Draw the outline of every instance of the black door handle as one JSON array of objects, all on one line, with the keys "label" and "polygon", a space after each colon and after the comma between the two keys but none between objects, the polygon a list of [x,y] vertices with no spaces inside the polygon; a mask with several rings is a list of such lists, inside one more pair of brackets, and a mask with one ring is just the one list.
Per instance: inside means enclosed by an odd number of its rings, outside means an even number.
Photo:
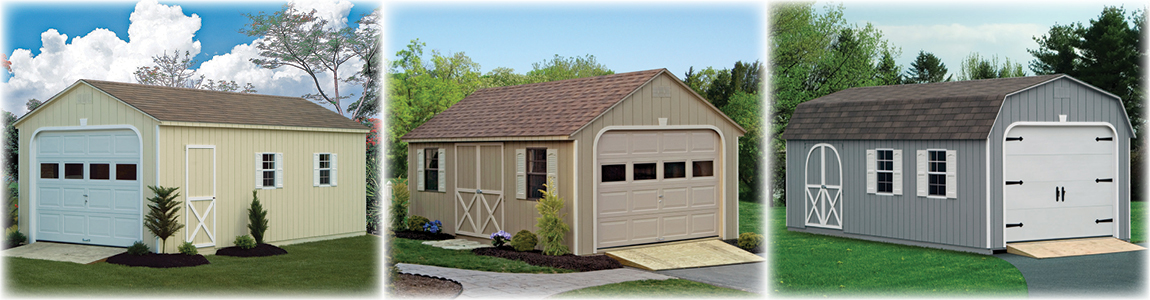
[{"label": "black door handle", "polygon": [[1065,189],[1066,188],[1062,187],[1061,194],[1061,201],[1064,202],[1065,202]]},{"label": "black door handle", "polygon": [[1055,189],[1056,202],[1059,202],[1060,200],[1059,187],[1056,186]]}]

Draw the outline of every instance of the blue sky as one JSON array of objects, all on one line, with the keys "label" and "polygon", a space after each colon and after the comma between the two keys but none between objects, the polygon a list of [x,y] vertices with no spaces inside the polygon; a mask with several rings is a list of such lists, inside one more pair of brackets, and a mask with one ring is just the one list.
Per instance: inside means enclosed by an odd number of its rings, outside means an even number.
[{"label": "blue sky", "polygon": [[[0,52],[10,57],[13,73],[0,72],[0,87],[4,98],[3,109],[21,114],[25,111],[23,103],[32,98],[45,100],[79,79],[91,79],[133,82],[132,72],[140,66],[151,65],[151,57],[173,51],[190,52],[198,62],[193,68],[198,74],[214,80],[234,80],[241,84],[253,83],[260,94],[295,96],[316,92],[312,79],[301,71],[287,67],[264,69],[250,63],[249,59],[260,55],[252,43],[258,38],[238,32],[250,22],[244,14],[272,13],[281,9],[289,1],[226,2],[141,0],[130,2],[0,2],[3,30]],[[305,10],[315,9],[318,16],[334,26],[358,28],[357,20],[381,6],[380,2],[337,0],[290,0]],[[340,78],[348,77],[363,65],[357,57],[341,68]],[[363,88],[352,84],[341,84],[341,95],[358,94]],[[320,75],[321,82],[330,91],[331,74]]]},{"label": "blue sky", "polygon": [[732,67],[736,61],[763,61],[763,53],[765,4],[751,2],[710,4],[691,3],[619,4],[597,2],[581,4],[545,4],[521,3],[505,4],[427,3],[387,4],[386,58],[395,59],[395,52],[406,47],[415,38],[426,44],[424,57],[430,57],[430,50],[439,50],[441,54],[463,52],[480,66],[483,74],[497,67],[509,67],[520,73],[530,72],[532,63],[550,59],[556,54],[566,57],[594,55],[597,61],[618,73],[661,68],[666,68],[681,78],[692,65],[696,70],[710,66],[719,69]]},{"label": "blue sky", "polygon": [[[1009,58],[1013,62],[1020,62],[1029,75],[1033,74],[1026,65],[1034,58],[1025,50],[1038,48],[1032,37],[1045,35],[1052,25],[1079,22],[1089,27],[1089,20],[1098,18],[1105,6],[1124,6],[1128,13],[1144,7],[1147,1],[1041,1],[905,2],[846,1],[844,5],[844,17],[850,23],[862,26],[869,22],[881,30],[888,41],[893,45],[901,48],[903,54],[895,59],[906,70],[920,50],[933,53],[940,58],[952,74],[957,74],[962,59],[974,51],[985,57],[997,55],[1001,59]],[[819,1],[814,5],[821,9],[828,3],[838,2]]]}]

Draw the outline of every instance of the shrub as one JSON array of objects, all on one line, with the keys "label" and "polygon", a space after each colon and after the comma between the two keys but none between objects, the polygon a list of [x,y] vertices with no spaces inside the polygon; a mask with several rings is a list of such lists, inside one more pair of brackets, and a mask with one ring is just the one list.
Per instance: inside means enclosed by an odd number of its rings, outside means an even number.
[{"label": "shrub", "polygon": [[413,231],[423,231],[423,225],[431,221],[423,216],[413,215],[408,218],[407,225],[408,225],[407,229]]},{"label": "shrub", "polygon": [[438,220],[433,221],[435,222],[429,222],[424,224],[423,226],[423,230],[428,232],[435,233],[440,233],[441,231],[442,223]]},{"label": "shrub", "polygon": [[268,228],[268,220],[266,219],[267,211],[263,209],[261,204],[257,196],[257,190],[253,190],[253,199],[248,210],[249,220],[248,228],[252,236],[257,244],[264,242],[264,234]]},{"label": "shrub", "polygon": [[184,242],[178,249],[180,253],[182,253],[188,255],[195,255],[199,254],[197,249],[192,243],[188,242]]},{"label": "shrub", "polygon": [[504,245],[511,240],[512,236],[508,233],[502,230],[492,234],[490,237],[492,240],[492,245],[495,247],[499,247]]},{"label": "shrub", "polygon": [[242,235],[236,237],[234,243],[237,246],[243,249],[252,249],[257,245],[254,239],[248,235]]},{"label": "shrub", "polygon": [[180,187],[167,188],[160,186],[148,186],[157,196],[146,199],[153,203],[147,206],[151,209],[145,218],[145,225],[151,233],[162,240],[161,249],[161,253],[166,243],[166,239],[172,236],[179,230],[185,226],[178,221],[178,215],[179,207],[182,202],[174,200],[180,195],[174,192]]},{"label": "shrub", "polygon": [[26,236],[19,231],[16,226],[12,226],[7,230],[8,232],[5,239],[6,246],[10,248],[17,246],[23,243],[27,240]]},{"label": "shrub", "polygon": [[751,232],[745,232],[739,235],[737,243],[739,247],[743,249],[750,250],[760,245],[764,239],[763,235]]},{"label": "shrub", "polygon": [[403,182],[397,180],[392,187],[392,199],[389,210],[391,219],[390,226],[393,231],[398,230],[402,230],[406,220],[410,196],[407,185]]},{"label": "shrub", "polygon": [[538,240],[535,234],[527,230],[521,230],[515,234],[511,241],[511,245],[517,251],[529,251],[534,249],[538,241]]},{"label": "shrub", "polygon": [[151,251],[146,244],[141,241],[137,241],[131,246],[127,249],[127,253],[134,255],[144,255]]},{"label": "shrub", "polygon": [[564,223],[559,213],[562,209],[564,205],[564,201],[558,197],[552,178],[548,178],[548,183],[544,185],[546,190],[542,190],[543,196],[535,206],[541,216],[537,220],[537,225],[543,246],[544,246],[543,253],[546,255],[561,255],[569,253],[568,249],[563,243],[564,236],[569,230],[568,225]]}]

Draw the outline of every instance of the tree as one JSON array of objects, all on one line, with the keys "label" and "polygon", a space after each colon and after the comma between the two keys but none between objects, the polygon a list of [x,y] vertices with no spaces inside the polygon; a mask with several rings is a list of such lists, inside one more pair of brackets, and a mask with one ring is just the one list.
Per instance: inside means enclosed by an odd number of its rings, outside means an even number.
[{"label": "tree", "polygon": [[906,77],[906,83],[930,83],[946,81],[951,81],[953,77],[946,77],[948,70],[945,65],[941,60],[931,53],[920,50],[919,54],[911,64],[911,68],[907,70]]},{"label": "tree", "polygon": [[563,244],[564,237],[569,230],[569,226],[563,221],[564,215],[560,215],[564,205],[563,199],[558,197],[553,178],[548,178],[548,182],[542,191],[543,197],[539,199],[535,206],[540,216],[537,220],[538,233],[544,248],[542,252],[546,255],[563,255],[569,253],[569,249]]},{"label": "tree", "polygon": [[904,80],[902,74],[901,66],[898,66],[890,52],[891,51],[883,51],[883,55],[877,66],[875,66],[876,70],[875,79],[878,85],[889,85],[902,84]]},{"label": "tree", "polygon": [[1027,76],[1020,63],[1012,62],[1007,57],[1000,66],[997,54],[989,59],[984,58],[976,52],[972,52],[961,63],[958,80],[971,80],[1001,78],[1018,77]]},{"label": "tree", "polygon": [[532,64],[533,70],[526,73],[527,77],[541,77],[538,82],[545,82],[570,79],[614,74],[614,72],[603,65],[598,63],[593,55],[588,54],[583,57],[575,57],[565,58],[557,54],[550,60],[546,60]]},{"label": "tree", "polygon": [[167,188],[160,186],[148,186],[157,196],[146,199],[153,203],[148,205],[150,210],[145,219],[145,227],[154,235],[162,240],[161,248],[161,254],[166,246],[166,239],[175,234],[179,230],[185,226],[179,223],[178,216],[179,207],[182,202],[175,200],[180,194],[175,192],[180,187],[173,187]]},{"label": "tree", "polygon": [[164,54],[152,57],[153,66],[144,66],[138,67],[134,74],[136,81],[142,84],[172,87],[191,88],[230,92],[255,93],[255,87],[250,83],[246,83],[242,90],[238,83],[234,81],[215,81],[210,79],[206,80],[202,74],[198,79],[194,77],[195,72],[190,68],[197,63],[190,56],[190,52],[186,51],[183,59],[178,55],[178,51],[174,50],[171,56]]},{"label": "tree", "polygon": [[[316,11],[300,12],[292,4],[288,4],[281,10],[269,15],[262,12],[257,15],[245,14],[251,21],[247,28],[240,31],[250,36],[262,37],[255,44],[262,58],[253,58],[249,60],[263,68],[272,69],[287,66],[302,70],[310,76],[318,93],[302,96],[317,102],[333,105],[339,114],[346,115],[341,101],[350,96],[339,94],[340,81],[339,68],[357,55],[353,50],[354,31],[350,28],[334,29],[327,27],[328,22],[315,16]],[[319,74],[329,71],[332,78],[332,89],[330,94],[325,90],[319,80]]]},{"label": "tree", "polygon": [[43,102],[39,100],[32,98],[34,99],[30,99],[26,104],[26,107],[28,110],[30,112],[41,106]]},{"label": "tree", "polygon": [[249,223],[248,228],[252,236],[258,245],[264,243],[264,234],[268,228],[267,211],[262,206],[257,195],[257,190],[253,190],[253,199],[248,210]]},{"label": "tree", "polygon": [[379,115],[379,93],[376,79],[380,74],[380,67],[382,63],[382,59],[378,54],[381,43],[378,26],[378,9],[358,20],[359,27],[354,34],[350,49],[365,63],[359,73],[352,77],[349,81],[361,83],[364,90],[359,100],[348,105],[348,109],[352,114],[352,120],[362,120],[369,117]]},{"label": "tree", "polygon": [[19,118],[14,114],[5,110],[3,113],[5,129],[4,154],[4,161],[5,163],[4,174],[6,181],[4,182],[6,187],[8,182],[17,182],[18,176],[19,138],[18,131],[13,124]]}]

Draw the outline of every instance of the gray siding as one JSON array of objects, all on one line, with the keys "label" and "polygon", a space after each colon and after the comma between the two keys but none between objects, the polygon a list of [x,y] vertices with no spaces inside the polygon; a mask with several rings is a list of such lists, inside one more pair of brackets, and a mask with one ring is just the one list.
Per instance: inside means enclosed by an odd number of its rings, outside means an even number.
[{"label": "gray siding", "polygon": [[[868,141],[850,140],[816,141],[790,140],[787,144],[787,226],[796,229],[804,229],[804,169],[807,153],[816,143],[827,143],[833,145],[842,159],[843,185],[843,233],[847,235],[860,235],[984,249],[986,226],[985,142],[981,140]],[[915,150],[940,149],[957,150],[957,199],[936,199],[916,196],[916,165]],[[866,150],[876,148],[902,149],[903,182],[903,195],[894,196],[866,194]]]},{"label": "gray siding", "polygon": [[[992,206],[992,223],[993,233],[990,244],[996,249],[1005,248],[1003,236],[1003,211],[1002,145],[1004,132],[1011,123],[1022,121],[1057,122],[1060,114],[1068,115],[1068,122],[1109,122],[1117,130],[1119,146],[1119,188],[1120,210],[1116,221],[1120,222],[1119,239],[1129,239],[1129,151],[1121,151],[1130,149],[1130,139],[1133,133],[1128,125],[1127,117],[1119,100],[1069,79],[1063,78],[1006,97],[989,137],[990,152],[997,154],[990,156],[991,170],[990,174]],[[1054,98],[1055,87],[1069,88],[1069,98]]]}]

